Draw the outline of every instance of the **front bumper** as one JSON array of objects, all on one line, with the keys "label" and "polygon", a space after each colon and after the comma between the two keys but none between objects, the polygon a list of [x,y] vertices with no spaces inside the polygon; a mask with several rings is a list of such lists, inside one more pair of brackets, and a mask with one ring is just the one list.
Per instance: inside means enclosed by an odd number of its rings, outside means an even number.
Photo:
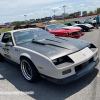
[{"label": "front bumper", "polygon": [[97,60],[93,62],[92,62],[86,67],[80,71],[78,72],[74,75],[61,79],[57,79],[53,78],[43,75],[41,75],[42,77],[48,80],[57,84],[65,84],[71,82],[80,78],[84,76],[93,71],[96,66],[99,62],[99,61],[98,57]]},{"label": "front bumper", "polygon": [[89,29],[94,29],[94,27],[90,27]]},{"label": "front bumper", "polygon": [[78,35],[71,36],[71,38],[79,38],[85,34],[83,33],[82,33]]}]

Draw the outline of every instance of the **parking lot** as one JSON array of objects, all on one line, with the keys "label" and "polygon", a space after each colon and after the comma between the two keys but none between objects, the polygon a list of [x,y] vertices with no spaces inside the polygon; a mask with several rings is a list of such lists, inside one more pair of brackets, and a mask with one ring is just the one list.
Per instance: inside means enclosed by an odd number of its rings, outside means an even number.
[{"label": "parking lot", "polygon": [[[19,67],[13,64],[6,61],[2,62],[0,62],[0,100],[100,100],[100,71],[99,73],[100,67],[100,62],[98,65],[91,73],[73,82],[63,85],[58,85],[41,78],[38,82],[34,83],[28,83],[23,77]],[[97,46],[99,50],[98,53],[100,59],[100,29],[95,29],[97,28],[93,29],[88,32],[83,32],[85,33],[84,36],[80,37],[80,39],[85,40],[91,42]],[[25,94],[12,94],[1,94],[4,92],[19,92],[21,91]],[[28,92],[32,91],[34,93],[32,94],[28,94],[23,92]]]}]

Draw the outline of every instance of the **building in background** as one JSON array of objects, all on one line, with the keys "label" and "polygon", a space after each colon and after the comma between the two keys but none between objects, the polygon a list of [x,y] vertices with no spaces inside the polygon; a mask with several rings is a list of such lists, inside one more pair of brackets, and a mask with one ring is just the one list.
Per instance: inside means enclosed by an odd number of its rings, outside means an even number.
[{"label": "building in background", "polygon": [[33,22],[35,22],[35,19],[30,19],[31,24]]},{"label": "building in background", "polygon": [[46,17],[46,20],[51,20],[53,18],[49,17]]},{"label": "building in background", "polygon": [[83,11],[82,14],[82,16],[87,15],[87,11]]},{"label": "building in background", "polygon": [[81,16],[81,11],[77,11],[79,12],[75,12],[74,15],[77,16]]}]

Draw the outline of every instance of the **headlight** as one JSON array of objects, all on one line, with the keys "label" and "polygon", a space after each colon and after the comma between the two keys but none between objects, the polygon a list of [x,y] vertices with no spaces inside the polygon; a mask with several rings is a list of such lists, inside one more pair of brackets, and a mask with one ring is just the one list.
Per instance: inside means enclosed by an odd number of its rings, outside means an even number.
[{"label": "headlight", "polygon": [[60,57],[62,58],[59,58],[59,63],[62,63],[64,61],[64,57]]},{"label": "headlight", "polygon": [[69,37],[69,33],[65,34]]},{"label": "headlight", "polygon": [[96,48],[96,46],[92,44],[90,44],[86,47],[91,48]]},{"label": "headlight", "polygon": [[56,66],[57,62],[57,59],[55,59],[52,61]]},{"label": "headlight", "polygon": [[66,62],[73,63],[74,63],[72,59],[67,56],[63,56],[63,57],[58,58],[51,61],[55,64],[53,65],[58,65]]}]

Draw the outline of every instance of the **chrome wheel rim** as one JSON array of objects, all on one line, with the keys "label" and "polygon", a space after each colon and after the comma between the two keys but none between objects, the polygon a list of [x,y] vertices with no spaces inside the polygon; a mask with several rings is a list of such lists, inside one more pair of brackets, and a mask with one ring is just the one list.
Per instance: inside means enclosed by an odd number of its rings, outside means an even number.
[{"label": "chrome wheel rim", "polygon": [[24,60],[21,62],[21,69],[22,73],[27,80],[31,80],[32,78],[32,70],[28,62]]}]

